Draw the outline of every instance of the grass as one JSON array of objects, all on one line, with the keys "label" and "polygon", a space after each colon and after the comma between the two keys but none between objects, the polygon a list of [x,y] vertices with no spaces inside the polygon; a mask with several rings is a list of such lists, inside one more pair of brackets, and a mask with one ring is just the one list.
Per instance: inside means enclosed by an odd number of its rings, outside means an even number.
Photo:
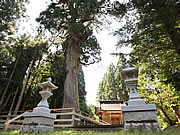
[{"label": "grass", "polygon": [[9,130],[6,132],[2,132],[4,131],[0,130],[0,135],[179,135],[180,133],[180,126],[176,126],[178,127],[173,127],[165,130],[161,132],[147,132],[131,131],[132,132],[127,131],[123,131],[123,130],[116,132],[101,132],[85,131],[76,131],[68,129],[56,129],[55,131],[40,133],[20,133],[19,130]]}]

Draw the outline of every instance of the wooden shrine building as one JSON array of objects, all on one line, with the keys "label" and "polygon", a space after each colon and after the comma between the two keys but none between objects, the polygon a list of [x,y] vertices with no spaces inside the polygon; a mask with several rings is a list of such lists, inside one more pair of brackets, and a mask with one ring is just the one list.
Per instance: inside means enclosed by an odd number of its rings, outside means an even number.
[{"label": "wooden shrine building", "polygon": [[120,125],[124,124],[122,110],[121,111],[121,106],[125,106],[125,105],[124,101],[100,101],[100,107],[97,107],[95,111],[96,115],[98,115],[100,119],[109,123],[113,125]]}]

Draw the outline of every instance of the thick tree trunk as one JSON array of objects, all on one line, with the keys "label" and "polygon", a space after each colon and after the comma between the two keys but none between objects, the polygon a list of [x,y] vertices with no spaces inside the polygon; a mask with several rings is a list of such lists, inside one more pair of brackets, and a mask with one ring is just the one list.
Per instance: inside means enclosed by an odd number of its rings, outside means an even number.
[{"label": "thick tree trunk", "polygon": [[78,82],[79,66],[80,50],[80,46],[73,38],[69,38],[71,39],[68,39],[67,49],[66,56],[66,78],[64,86],[64,95],[63,104],[63,108],[69,108],[73,107],[79,110],[79,103],[78,86]]}]

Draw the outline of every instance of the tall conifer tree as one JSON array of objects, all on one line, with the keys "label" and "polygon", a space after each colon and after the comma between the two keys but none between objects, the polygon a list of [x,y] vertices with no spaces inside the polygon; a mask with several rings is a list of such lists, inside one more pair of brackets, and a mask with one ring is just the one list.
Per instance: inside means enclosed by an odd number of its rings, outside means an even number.
[{"label": "tall conifer tree", "polygon": [[67,108],[68,107],[74,107],[79,109],[78,86],[78,82],[79,64],[81,63],[86,64],[93,63],[99,59],[98,56],[100,52],[100,49],[96,39],[92,34],[93,32],[93,25],[97,23],[97,15],[100,15],[102,12],[102,6],[105,0],[83,0],[85,1],[79,0],[55,0],[55,2],[52,2],[45,11],[41,13],[39,18],[37,20],[47,29],[54,33],[58,33],[60,37],[64,39],[63,46],[64,50],[65,48],[66,66],[66,78],[64,86],[64,96],[63,107]]}]

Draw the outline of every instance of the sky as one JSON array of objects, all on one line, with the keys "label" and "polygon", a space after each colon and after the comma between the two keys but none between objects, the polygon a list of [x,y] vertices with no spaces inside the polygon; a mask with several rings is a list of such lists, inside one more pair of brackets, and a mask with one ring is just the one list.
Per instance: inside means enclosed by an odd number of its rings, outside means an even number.
[{"label": "sky", "polygon": [[[123,48],[118,50],[116,48],[116,44],[118,40],[117,37],[115,37],[111,34],[113,30],[117,28],[120,24],[114,21],[113,22],[109,27],[109,29],[102,29],[104,30],[98,32],[94,31],[94,35],[96,36],[101,48],[102,48],[101,55],[102,60],[98,63],[93,64],[86,67],[83,66],[84,76],[85,76],[86,90],[87,94],[86,97],[87,103],[93,105],[97,105],[96,100],[99,84],[107,70],[108,66],[112,63],[114,63],[116,65],[118,58],[118,57],[111,55],[111,53],[116,52],[118,52],[129,53],[131,49],[127,48]],[[40,12],[44,10],[45,10],[47,3],[45,3],[51,1],[49,0],[30,0],[30,4],[27,7],[27,13],[30,18],[29,22],[27,22],[21,23],[21,31],[27,31],[30,33],[33,31],[31,30],[36,28],[37,24],[34,19],[38,17]]]},{"label": "sky", "polygon": [[98,63],[93,64],[86,67],[83,67],[83,69],[85,76],[86,87],[87,95],[86,94],[87,103],[90,104],[97,105],[96,100],[99,84],[102,81],[103,77],[107,70],[110,64],[113,63],[115,66],[119,58],[117,56],[111,55],[111,53],[116,52],[118,52],[129,53],[131,49],[128,48],[116,49],[116,46],[118,39],[111,34],[110,33],[111,30],[117,26],[113,24],[112,24],[111,28],[113,28],[109,31],[110,30],[104,30],[98,33],[95,33],[95,34],[100,45],[102,49],[101,54],[101,56],[102,60]]}]

